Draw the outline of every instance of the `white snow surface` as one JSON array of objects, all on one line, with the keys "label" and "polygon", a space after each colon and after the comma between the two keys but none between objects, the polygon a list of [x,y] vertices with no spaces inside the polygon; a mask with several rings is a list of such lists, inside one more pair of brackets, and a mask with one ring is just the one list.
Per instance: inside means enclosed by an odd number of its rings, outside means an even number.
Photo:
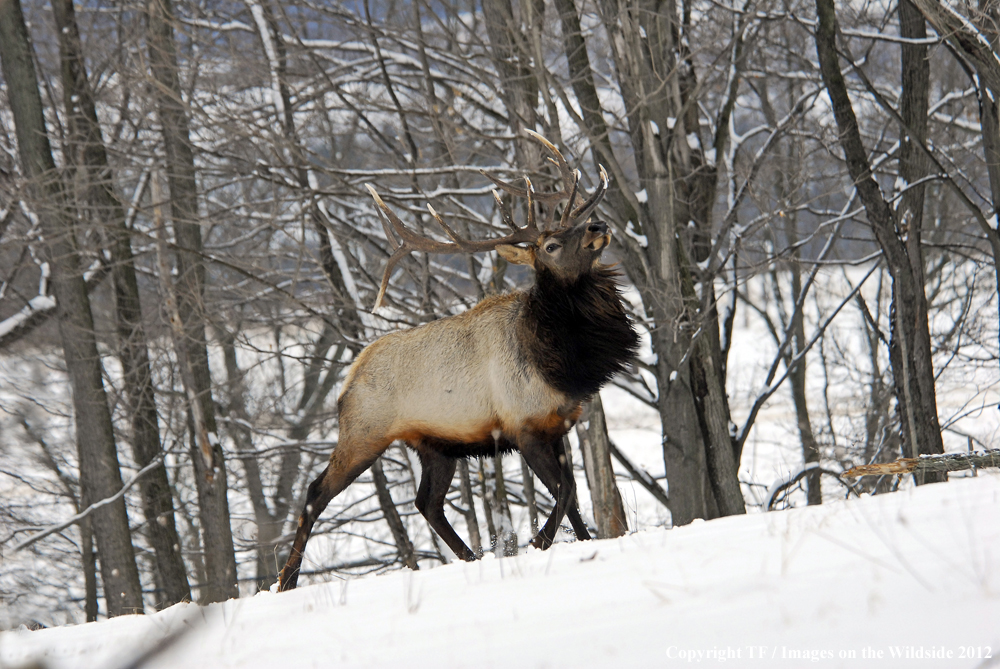
[{"label": "white snow surface", "polygon": [[1000,650],[1000,474],[986,470],[976,477],[818,506],[699,522],[684,527],[641,531],[616,540],[559,543],[546,553],[530,549],[515,557],[454,564],[419,572],[402,571],[319,584],[280,594],[266,593],[205,607],[184,603],[158,613],[37,631],[0,633],[0,667],[44,666],[48,669],[121,667],[177,630],[186,630],[173,645],[141,667],[503,667],[676,666],[724,662],[739,667],[857,666],[888,667],[975,667],[992,665]]}]

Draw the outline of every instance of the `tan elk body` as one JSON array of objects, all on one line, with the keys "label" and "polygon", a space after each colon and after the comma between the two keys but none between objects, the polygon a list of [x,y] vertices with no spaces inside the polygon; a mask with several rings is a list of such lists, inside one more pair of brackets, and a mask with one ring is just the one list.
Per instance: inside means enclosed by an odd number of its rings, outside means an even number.
[{"label": "tan elk body", "polygon": [[338,402],[353,444],[369,437],[377,442],[371,445],[380,453],[387,444],[397,439],[412,443],[429,438],[460,443],[478,443],[490,440],[495,431],[514,436],[526,425],[562,424],[574,400],[548,385],[536,370],[525,364],[515,328],[524,294],[510,294],[486,299],[470,311],[404,331],[388,334],[364,349],[350,369]]},{"label": "tan elk body", "polygon": [[[541,549],[550,546],[563,516],[568,517],[579,539],[591,538],[575,504],[573,474],[562,452],[562,438],[580,416],[582,403],[633,357],[638,339],[625,313],[612,271],[598,262],[611,237],[604,222],[587,222],[607,188],[607,177],[602,168],[600,186],[586,202],[576,204],[578,178],[555,147],[532,132],[553,154],[563,176],[564,192],[536,195],[529,181],[523,190],[489,176],[500,188],[528,199],[528,223],[522,229],[514,225],[505,207],[500,209],[514,233],[495,240],[469,241],[457,237],[432,208],[431,212],[454,242],[444,243],[416,235],[407,229],[370,186],[376,205],[403,241],[390,258],[376,304],[381,303],[393,265],[411,251],[445,252],[497,250],[509,262],[534,266],[537,280],[531,289],[485,299],[468,312],[384,336],[365,348],[351,366],[338,399],[340,434],[326,470],[310,485],[289,558],[280,576],[280,590],[294,589],[311,528],[330,501],[373,463],[397,439],[418,451],[422,472],[415,505],[450,548],[463,560],[476,559],[445,518],[443,506],[459,457],[482,456],[517,450],[556,499],[554,510],[532,543]],[[534,199],[569,200],[555,230],[540,230],[535,222]]]}]

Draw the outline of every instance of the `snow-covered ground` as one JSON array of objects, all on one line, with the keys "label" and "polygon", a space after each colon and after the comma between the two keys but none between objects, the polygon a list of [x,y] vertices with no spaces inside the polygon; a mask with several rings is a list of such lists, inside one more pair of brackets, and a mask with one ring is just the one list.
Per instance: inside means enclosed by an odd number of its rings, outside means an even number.
[{"label": "snow-covered ground", "polygon": [[1000,663],[1000,475],[994,470],[942,484],[812,507],[699,522],[673,530],[651,529],[613,540],[556,544],[549,552],[529,550],[516,557],[454,564],[419,572],[404,571],[308,586],[286,594],[265,593],[212,606],[179,605],[155,614],[38,631],[0,633],[0,667],[118,668],[169,638],[175,642],[141,667],[504,667],[673,666],[726,662],[733,666],[986,667]]}]

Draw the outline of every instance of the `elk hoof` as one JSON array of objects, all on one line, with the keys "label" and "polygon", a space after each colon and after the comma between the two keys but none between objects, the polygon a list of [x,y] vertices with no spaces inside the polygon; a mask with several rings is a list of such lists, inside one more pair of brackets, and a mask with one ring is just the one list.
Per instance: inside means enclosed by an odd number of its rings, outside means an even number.
[{"label": "elk hoof", "polygon": [[530,544],[536,548],[540,550],[546,550],[552,545],[552,540],[545,537],[541,534],[537,534],[535,538],[531,540]]}]

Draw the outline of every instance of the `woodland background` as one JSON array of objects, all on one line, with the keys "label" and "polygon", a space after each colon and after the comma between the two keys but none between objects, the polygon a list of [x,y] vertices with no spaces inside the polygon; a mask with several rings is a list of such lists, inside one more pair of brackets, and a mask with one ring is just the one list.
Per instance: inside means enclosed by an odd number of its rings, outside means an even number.
[{"label": "woodland background", "polygon": [[[186,599],[207,603],[269,587],[282,563],[304,491],[337,443],[336,393],[350,360],[377,335],[465,310],[486,294],[525,285],[531,277],[493,257],[413,255],[399,264],[380,312],[369,314],[391,246],[364,185],[371,182],[410,226],[440,236],[424,206],[429,202],[461,233],[483,238],[504,233],[483,168],[553,188],[558,175],[524,129],[547,135],[580,168],[589,189],[601,163],[613,179],[600,214],[615,231],[608,258],[617,262],[645,349],[630,374],[615,380],[607,413],[597,399],[567,442],[582,473],[584,512],[602,538],[644,522],[677,524],[867,492],[884,493],[914,481],[887,478],[850,485],[838,473],[856,464],[995,445],[998,380],[998,198],[1000,194],[1000,5],[993,2],[809,2],[590,0],[443,2],[289,2],[0,0],[0,569],[1,625],[52,624],[158,609]],[[311,578],[439,564],[454,559],[413,509],[415,458],[396,446],[324,514],[308,553]],[[552,503],[517,456],[471,461],[460,468],[448,511],[460,534],[501,555],[524,543]],[[628,405],[654,417],[656,462],[639,462],[629,443],[611,444],[606,426]],[[748,462],[775,441],[796,455],[777,486],[755,475]],[[618,487],[630,480],[670,513],[626,514]],[[782,435],[759,422],[777,401],[790,409]]]}]

